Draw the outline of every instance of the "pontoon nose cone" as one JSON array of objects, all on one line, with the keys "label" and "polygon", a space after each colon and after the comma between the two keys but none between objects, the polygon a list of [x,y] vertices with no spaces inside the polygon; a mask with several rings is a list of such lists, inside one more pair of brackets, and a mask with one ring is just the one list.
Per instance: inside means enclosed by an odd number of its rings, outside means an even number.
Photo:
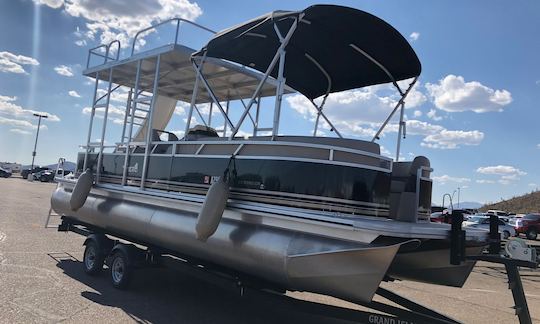
[{"label": "pontoon nose cone", "polygon": [[80,175],[74,188],[69,201],[71,210],[76,211],[82,207],[86,201],[91,189],[93,182],[93,176],[91,171],[92,170],[88,169]]},{"label": "pontoon nose cone", "polygon": [[205,241],[212,235],[215,233],[220,222],[225,209],[229,194],[229,187],[228,183],[224,181],[223,177],[221,177],[217,182],[213,183],[209,189],[197,220],[196,229],[196,235],[198,240]]}]

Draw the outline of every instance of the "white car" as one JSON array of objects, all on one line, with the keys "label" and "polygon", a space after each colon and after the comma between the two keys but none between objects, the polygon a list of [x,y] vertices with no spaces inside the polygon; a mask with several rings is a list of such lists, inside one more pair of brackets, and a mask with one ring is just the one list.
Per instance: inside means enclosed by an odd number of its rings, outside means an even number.
[{"label": "white car", "polygon": [[[467,227],[482,228],[489,230],[490,226],[490,217],[482,216],[470,216],[467,220],[463,222],[463,227]],[[498,229],[502,239],[507,239],[512,236],[516,236],[516,232],[514,227],[506,223],[502,220],[498,218]]]}]

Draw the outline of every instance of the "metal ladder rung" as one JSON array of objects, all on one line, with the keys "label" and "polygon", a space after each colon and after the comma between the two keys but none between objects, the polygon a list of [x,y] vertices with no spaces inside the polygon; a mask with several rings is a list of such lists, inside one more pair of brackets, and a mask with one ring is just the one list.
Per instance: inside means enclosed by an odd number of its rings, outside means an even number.
[{"label": "metal ladder rung", "polygon": [[94,108],[103,108],[107,107],[107,104],[105,103],[101,104],[96,104],[95,103]]},{"label": "metal ladder rung", "polygon": [[58,225],[60,224],[54,225],[50,225],[51,217],[62,217],[63,215],[58,214],[51,208],[50,207],[46,222],[44,227],[47,228],[58,228]]},{"label": "metal ladder rung", "polygon": [[137,98],[133,100],[136,103],[149,104],[151,102],[152,98],[153,97],[147,97],[143,98]]}]

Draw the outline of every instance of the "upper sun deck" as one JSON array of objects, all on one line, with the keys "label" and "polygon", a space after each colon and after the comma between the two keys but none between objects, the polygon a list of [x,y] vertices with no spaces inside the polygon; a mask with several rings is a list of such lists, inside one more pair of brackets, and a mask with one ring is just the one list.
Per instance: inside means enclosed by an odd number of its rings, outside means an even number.
[{"label": "upper sun deck", "polygon": [[[82,75],[134,89],[138,79],[139,90],[153,93],[154,77],[159,68],[159,78],[157,86],[160,95],[186,102],[191,102],[197,76],[197,70],[193,62],[200,62],[201,58],[191,56],[197,51],[179,43],[177,34],[172,43],[148,50],[136,53],[133,45],[130,57],[119,59],[120,41],[114,41],[107,45],[101,45],[89,50],[86,68]],[[200,71],[204,76],[218,100],[222,101],[243,99],[250,98],[264,76],[259,72],[225,60],[213,58],[205,58],[205,62]],[[261,97],[276,95],[276,81],[272,78],[267,78],[260,92]],[[198,91],[195,103],[207,103],[212,101],[212,97],[205,88],[201,87]],[[179,18],[175,18],[139,32],[133,41],[134,45],[137,41],[137,36],[142,32],[146,32],[168,22],[188,23],[209,31],[207,28]],[[91,60],[97,57],[103,60],[97,64],[91,65]],[[157,66],[157,57],[160,57],[160,66]],[[286,94],[293,90],[286,88]],[[116,56],[110,54],[116,50]]]}]

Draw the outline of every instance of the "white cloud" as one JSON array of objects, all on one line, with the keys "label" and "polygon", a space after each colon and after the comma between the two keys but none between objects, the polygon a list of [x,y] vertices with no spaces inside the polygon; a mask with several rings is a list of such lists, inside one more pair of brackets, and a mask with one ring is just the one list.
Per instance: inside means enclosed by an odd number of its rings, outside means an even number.
[{"label": "white cloud", "polygon": [[494,166],[480,167],[475,171],[482,174],[497,175],[507,176],[512,175],[526,175],[527,173],[519,169],[512,166],[502,165],[497,165],[499,166]]},{"label": "white cloud", "polygon": [[[0,116],[0,125],[7,125],[13,127],[24,128],[33,129],[37,129],[37,125],[35,125],[28,121],[27,120],[13,119]],[[39,129],[47,129],[47,126],[42,124]]]},{"label": "white cloud", "polygon": [[5,72],[21,74],[29,74],[24,70],[23,65],[32,65],[36,66],[40,64],[36,59],[29,57],[21,55],[17,55],[6,51],[2,51],[4,52],[0,52],[0,72]]},{"label": "white cloud", "polygon": [[47,120],[55,122],[60,121],[59,117],[53,114],[48,113],[29,109],[25,109],[22,107],[14,103],[17,99],[16,97],[2,96],[0,94],[0,115],[4,115],[12,117],[18,119],[29,119],[33,120],[37,118],[33,114],[35,113],[44,114],[48,116]]},{"label": "white cloud", "polygon": [[54,69],[58,74],[63,76],[70,77],[74,76],[73,69],[65,65],[59,65],[61,66],[54,67]]},{"label": "white cloud", "polygon": [[417,118],[422,116],[423,115],[422,111],[418,110],[415,110],[413,116]]},{"label": "white cloud", "polygon": [[477,113],[496,111],[502,111],[504,107],[512,102],[511,92],[504,90],[494,90],[476,81],[466,82],[462,76],[448,75],[436,84],[427,83],[426,88],[437,108],[445,111],[452,112],[473,111]]},{"label": "white cloud", "polygon": [[[116,124],[123,125],[124,121],[125,109],[121,109],[111,104],[109,106],[108,114],[108,118],[106,118]],[[104,107],[100,107],[95,109],[95,117],[99,118],[103,118],[104,116],[105,109]],[[93,108],[89,107],[84,107],[81,112],[85,115],[90,115]],[[140,114],[135,114],[138,115]]]},{"label": "white cloud", "polygon": [[537,144],[537,148],[539,148],[540,150],[540,144]]},{"label": "white cloud", "polygon": [[528,186],[533,187],[538,187],[538,184],[536,183],[529,183]]},{"label": "white cloud", "polygon": [[409,35],[409,39],[412,41],[414,41],[418,40],[419,36],[420,38],[420,33],[418,32],[413,32]]},{"label": "white cloud", "polygon": [[431,148],[442,149],[455,149],[462,145],[479,145],[484,137],[484,133],[476,130],[470,131],[462,131],[460,130],[456,131],[443,129],[440,133],[426,136],[421,144],[422,146]]},{"label": "white cloud", "polygon": [[434,109],[429,109],[431,110],[427,113],[427,117],[436,121],[439,121],[443,119],[443,117],[439,116],[436,114],[436,110]]},{"label": "white cloud", "polygon": [[463,177],[454,177],[447,175],[444,175],[440,176],[434,176],[433,179],[436,182],[443,184],[445,184],[449,182],[462,183],[466,183],[471,181],[471,179]]},{"label": "white cloud", "polygon": [[12,129],[11,129],[8,131],[22,135],[30,135],[33,133],[31,132],[26,130],[16,128]]},{"label": "white cloud", "polygon": [[431,124],[423,121],[415,120],[406,120],[406,131],[408,135],[425,135],[423,136],[436,135],[446,130],[443,126]]},{"label": "white cloud", "polygon": [[512,166],[500,165],[496,166],[479,167],[476,172],[487,175],[495,175],[500,177],[497,182],[504,185],[508,185],[514,181],[520,180],[520,176],[526,175],[527,173],[519,169]]},{"label": "white cloud", "polygon": [[79,94],[74,90],[72,90],[68,92],[69,96],[71,96],[77,98],[81,98],[80,94]]},{"label": "white cloud", "polygon": [[480,179],[476,180],[476,183],[483,184],[494,184],[495,182],[494,180]]},{"label": "white cloud", "polygon": [[35,3],[40,4],[46,5],[52,8],[56,8],[55,9],[59,8],[64,4],[64,0],[33,0]]},{"label": "white cloud", "polygon": [[[65,0],[63,9],[69,16],[85,18],[87,22],[84,30],[79,30],[80,38],[76,43],[81,47],[84,41],[93,41],[97,39],[101,43],[109,43],[113,40],[120,40],[122,47],[127,47],[131,45],[129,39],[133,37],[136,32],[157,23],[173,17],[179,17],[193,21],[202,14],[202,10],[196,3],[185,0],[142,0],[138,1],[122,0]],[[54,8],[61,8],[60,0],[34,0],[48,5]],[[141,41],[140,45],[144,45],[144,39]]]},{"label": "white cloud", "polygon": [[184,135],[185,131],[183,130],[172,130],[174,131],[170,131],[174,134],[180,139],[184,137]]},{"label": "white cloud", "polygon": [[[390,113],[400,99],[392,85],[378,85],[359,89],[351,90],[330,94],[323,109],[323,111],[328,117],[339,131],[344,134],[363,137],[370,137],[374,136],[378,127]],[[317,114],[316,110],[307,98],[299,94],[293,95],[285,97],[291,107],[305,118],[314,122]],[[418,89],[420,83],[416,83],[406,100],[406,108],[411,109],[417,107],[426,101],[426,97]],[[390,132],[397,131],[396,127],[392,125],[388,125],[384,132]],[[400,87],[406,87],[411,81],[409,80],[399,81]],[[321,119],[320,129],[325,129],[323,120]]]}]

